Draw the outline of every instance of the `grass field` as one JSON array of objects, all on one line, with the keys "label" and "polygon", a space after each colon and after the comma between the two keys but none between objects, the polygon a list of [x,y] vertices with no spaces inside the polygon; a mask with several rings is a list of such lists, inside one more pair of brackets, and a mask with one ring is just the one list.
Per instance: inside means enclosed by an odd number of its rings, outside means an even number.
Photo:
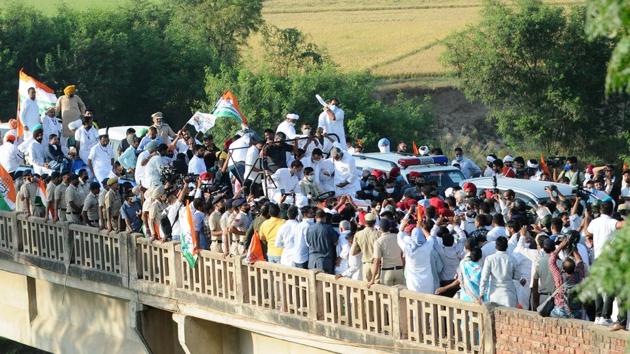
[{"label": "grass field", "polygon": [[[308,35],[309,40],[321,46],[343,70],[368,70],[388,81],[406,80],[406,85],[433,85],[436,77],[443,76],[447,70],[439,61],[445,47],[440,42],[450,34],[478,21],[483,0],[266,0],[263,11],[266,22],[282,28],[296,27]],[[244,49],[245,62],[252,67],[259,65],[262,52],[261,36],[255,34]],[[65,0],[68,5],[82,9],[112,7],[131,0]],[[51,14],[64,0],[20,0],[20,3],[37,7]],[[560,6],[568,6],[583,3],[583,0],[546,0]],[[0,8],[10,1],[0,0]]]}]

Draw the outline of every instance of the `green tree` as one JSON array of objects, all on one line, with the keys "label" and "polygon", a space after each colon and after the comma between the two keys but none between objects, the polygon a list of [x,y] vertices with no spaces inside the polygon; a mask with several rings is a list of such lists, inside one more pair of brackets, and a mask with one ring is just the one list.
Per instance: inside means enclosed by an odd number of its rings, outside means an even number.
[{"label": "green tree", "polygon": [[618,39],[618,42],[613,52],[608,66],[608,70],[606,80],[606,89],[610,92],[625,92],[630,94],[630,0],[589,0],[587,3],[587,13],[586,30],[592,39],[601,36]]},{"label": "green tree", "polygon": [[268,24],[263,26],[261,31],[263,44],[267,66],[277,74],[281,76],[288,76],[290,69],[298,69],[302,70],[314,65],[322,65],[326,59],[316,44],[308,42],[306,37],[302,32],[295,28],[280,28]]},{"label": "green tree", "polygon": [[[287,77],[266,71],[259,73],[243,68],[233,71],[224,71],[217,75],[209,74],[206,79],[206,90],[208,97],[208,103],[199,108],[209,112],[219,96],[226,90],[230,89],[237,95],[242,110],[250,122],[250,126],[258,131],[268,128],[274,129],[284,118],[286,114],[292,112],[300,115],[300,123],[308,122],[315,126],[322,108],[315,99],[315,93],[325,98],[338,97],[345,112],[347,138],[362,139],[367,149],[375,150],[378,139],[385,136],[391,139],[399,139],[407,141],[431,142],[433,121],[429,100],[413,100],[405,99],[401,96],[392,104],[385,104],[373,97],[376,79],[367,72],[341,73],[335,66],[325,65],[308,70],[292,70]],[[214,128],[214,134],[220,137],[228,136],[232,132]]]},{"label": "green tree", "polygon": [[180,24],[185,27],[191,39],[200,40],[207,45],[216,48],[220,59],[227,66],[235,65],[239,61],[238,47],[245,44],[250,34],[258,30],[263,23],[262,12],[263,0],[169,0],[166,4],[173,4]]},{"label": "green tree", "polygon": [[567,14],[563,8],[546,5],[538,0],[521,0],[514,7],[497,1],[485,2],[481,23],[449,38],[446,42],[447,48],[444,59],[455,71],[467,98],[489,105],[489,119],[497,124],[498,130],[510,145],[517,147],[541,146],[545,151],[582,154],[587,152],[610,159],[616,158],[625,145],[620,132],[629,129],[628,96],[605,96],[604,85],[606,64],[610,58],[614,42],[605,38],[589,41],[584,32],[585,12],[584,7],[575,7]]}]

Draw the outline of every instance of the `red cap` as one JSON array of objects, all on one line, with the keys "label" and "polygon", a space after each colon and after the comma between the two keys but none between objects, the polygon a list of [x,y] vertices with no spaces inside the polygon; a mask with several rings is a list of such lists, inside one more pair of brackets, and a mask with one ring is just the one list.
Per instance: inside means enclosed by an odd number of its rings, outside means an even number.
[{"label": "red cap", "polygon": [[208,172],[204,172],[200,174],[200,179],[203,181],[205,181],[213,179],[213,174],[212,174]]},{"label": "red cap", "polygon": [[477,188],[475,184],[471,182],[467,182],[463,184],[463,189],[465,192],[470,190],[471,191],[475,194],[477,193]]},{"label": "red cap", "polygon": [[374,169],[371,174],[378,180],[381,180],[379,179],[383,178],[384,172],[380,170]]},{"label": "red cap", "polygon": [[389,175],[389,177],[392,178],[398,177],[400,174],[400,168],[396,167],[394,167],[390,170]]},{"label": "red cap", "polygon": [[444,208],[445,204],[444,205],[444,201],[437,197],[431,197],[429,201],[430,206],[431,206],[438,210]]}]

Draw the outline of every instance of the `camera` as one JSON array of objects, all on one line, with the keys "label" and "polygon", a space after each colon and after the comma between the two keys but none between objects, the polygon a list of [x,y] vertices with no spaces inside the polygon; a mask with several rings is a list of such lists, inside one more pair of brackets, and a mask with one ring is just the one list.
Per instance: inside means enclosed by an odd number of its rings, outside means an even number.
[{"label": "camera", "polygon": [[558,167],[562,167],[565,165],[566,161],[566,156],[549,156],[546,160],[546,162],[547,166],[553,168]]},{"label": "camera", "polygon": [[566,253],[570,255],[571,254],[575,251],[577,250],[577,244],[579,243],[580,239],[580,233],[577,231],[573,230],[569,230],[562,234],[557,237],[555,242],[557,246],[559,244],[566,239],[569,239],[569,243],[565,249]]},{"label": "camera", "polygon": [[591,192],[587,190],[582,186],[578,186],[576,192],[577,197],[584,201],[588,201],[591,195]]}]

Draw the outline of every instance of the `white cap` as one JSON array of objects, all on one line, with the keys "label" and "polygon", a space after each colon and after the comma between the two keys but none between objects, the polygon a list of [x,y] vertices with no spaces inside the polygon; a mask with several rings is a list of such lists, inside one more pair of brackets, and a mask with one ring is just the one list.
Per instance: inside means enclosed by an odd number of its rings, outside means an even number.
[{"label": "white cap", "polygon": [[451,187],[447,188],[444,192],[446,198],[447,196],[447,198],[453,196],[454,192],[453,188]]},{"label": "white cap", "polygon": [[428,146],[422,146],[419,148],[419,152],[421,156],[427,156],[429,154],[430,150]]},{"label": "white cap", "polygon": [[496,159],[492,156],[488,155],[486,158],[486,161],[489,162],[494,162],[495,160]]},{"label": "white cap", "polygon": [[514,160],[514,158],[510,155],[509,154],[507,155],[503,158],[503,162],[513,162]]},{"label": "white cap", "polygon": [[287,120],[288,119],[297,120],[299,119],[299,115],[298,115],[294,113],[290,113],[286,115]]},{"label": "white cap", "polygon": [[526,166],[529,168],[538,168],[539,166],[536,160],[531,159],[527,161]]},{"label": "white cap", "polygon": [[389,153],[390,151],[390,143],[388,139],[386,138],[382,138],[378,141],[378,145],[377,143],[380,152],[383,153]]},{"label": "white cap", "polygon": [[452,166],[460,166],[460,164],[457,160],[453,160],[451,163]]}]

